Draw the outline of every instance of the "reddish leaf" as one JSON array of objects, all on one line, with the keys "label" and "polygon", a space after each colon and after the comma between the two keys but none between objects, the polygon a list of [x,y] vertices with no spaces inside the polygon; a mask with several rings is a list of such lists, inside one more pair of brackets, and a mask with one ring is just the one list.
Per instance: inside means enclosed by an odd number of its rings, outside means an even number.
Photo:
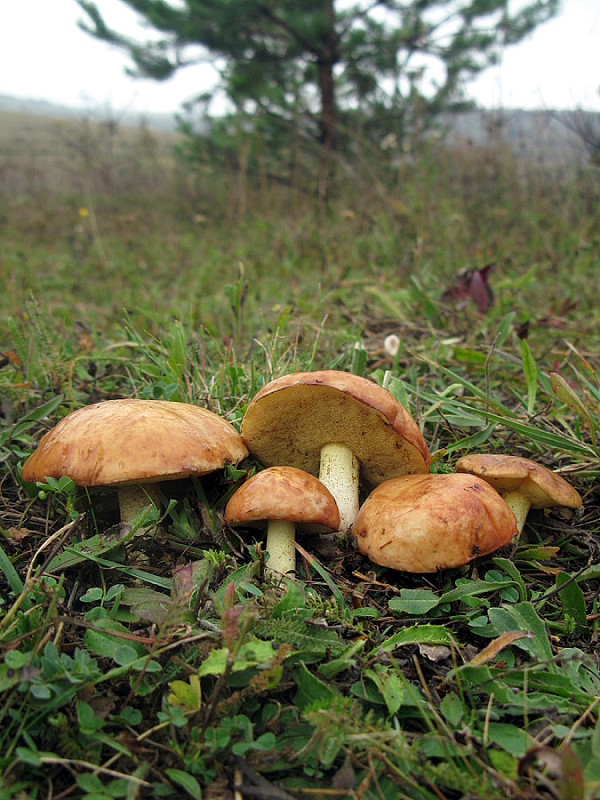
[{"label": "reddish leaf", "polygon": [[489,274],[496,267],[493,262],[479,269],[471,269],[463,268],[457,274],[457,283],[445,290],[442,296],[442,300],[448,302],[455,302],[458,310],[463,310],[470,298],[475,304],[479,312],[483,313],[491,307],[494,301],[493,293],[488,281]]}]

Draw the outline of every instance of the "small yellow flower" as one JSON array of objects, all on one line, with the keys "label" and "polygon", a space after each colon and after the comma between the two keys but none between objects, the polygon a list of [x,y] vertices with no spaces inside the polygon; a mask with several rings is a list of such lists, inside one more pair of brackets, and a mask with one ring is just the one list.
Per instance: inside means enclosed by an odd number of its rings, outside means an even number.
[{"label": "small yellow flower", "polygon": [[89,214],[88,208],[82,207],[80,208],[79,209],[79,216],[83,218],[87,217]]}]

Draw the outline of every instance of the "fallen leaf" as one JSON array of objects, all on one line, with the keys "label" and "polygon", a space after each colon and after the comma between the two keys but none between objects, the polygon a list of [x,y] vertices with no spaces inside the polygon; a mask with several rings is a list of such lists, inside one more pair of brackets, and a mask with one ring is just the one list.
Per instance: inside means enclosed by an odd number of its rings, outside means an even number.
[{"label": "fallen leaf", "polygon": [[457,283],[445,290],[442,295],[442,300],[446,302],[455,302],[457,310],[461,310],[465,308],[469,299],[473,300],[479,312],[483,313],[491,307],[494,301],[493,292],[488,282],[488,276],[495,266],[494,262],[477,269],[462,268],[457,274]]},{"label": "fallen leaf", "polygon": [[532,638],[533,634],[528,631],[506,631],[492,641],[482,650],[473,657],[468,663],[471,665],[479,665],[484,664],[492,660],[505,648],[515,641],[525,638]]}]

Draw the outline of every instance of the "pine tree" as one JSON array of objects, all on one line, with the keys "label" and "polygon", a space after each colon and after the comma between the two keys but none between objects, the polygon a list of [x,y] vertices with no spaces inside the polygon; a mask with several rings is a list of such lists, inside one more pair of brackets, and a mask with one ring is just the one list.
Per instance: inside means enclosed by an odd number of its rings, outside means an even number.
[{"label": "pine tree", "polygon": [[325,149],[334,150],[339,143],[341,116],[360,115],[363,120],[377,114],[385,119],[418,105],[428,113],[438,111],[461,99],[466,82],[496,60],[503,47],[517,43],[557,12],[559,0],[531,0],[512,13],[510,0],[280,0],[122,0],[159,34],[150,42],[138,42],[109,27],[95,2],[77,0],[87,17],[80,24],[85,31],[128,52],[133,62],[132,74],[164,80],[184,66],[208,57],[221,66],[221,87],[239,111],[262,110],[268,118],[292,121],[302,120],[303,130],[315,137]]}]

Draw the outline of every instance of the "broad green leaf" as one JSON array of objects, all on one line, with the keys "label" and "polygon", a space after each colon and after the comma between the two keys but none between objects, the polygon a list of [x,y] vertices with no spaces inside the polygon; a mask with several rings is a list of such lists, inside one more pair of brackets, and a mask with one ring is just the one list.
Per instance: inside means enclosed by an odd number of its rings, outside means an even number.
[{"label": "broad green leaf", "polygon": [[598,759],[600,765],[600,714],[596,720],[592,737],[591,742],[591,746],[592,752],[595,758]]},{"label": "broad green leaf", "polygon": [[510,577],[518,589],[520,599],[524,601],[527,599],[527,590],[521,574],[515,564],[509,559],[501,557],[493,558],[493,563]]},{"label": "broad green leaf", "polygon": [[486,751],[486,755],[489,759],[492,766],[499,772],[514,780],[517,776],[519,760],[504,750],[490,748]]},{"label": "broad green leaf", "polygon": [[[524,601],[511,606],[505,606],[489,609],[488,616],[498,635],[504,632],[517,630],[530,631],[533,637],[516,640],[515,645],[523,649],[540,661],[551,661],[554,656],[544,622],[538,615],[533,605],[529,602]],[[551,664],[548,669],[556,669],[555,665]]]},{"label": "broad green leaf", "polygon": [[236,569],[228,575],[227,579],[212,596],[218,613],[222,614],[226,593],[228,590],[228,585],[233,582],[236,592],[240,591],[240,586],[250,581],[257,573],[259,569],[259,565],[258,561],[253,561]]},{"label": "broad green leaf", "polygon": [[31,765],[32,766],[39,766],[43,763],[41,759],[45,756],[57,757],[54,755],[56,754],[39,751],[32,746],[31,748],[27,747],[17,747],[16,752],[17,756],[22,763]]},{"label": "broad green leaf", "polygon": [[566,573],[560,571],[556,577],[556,585],[563,607],[564,612],[570,616],[580,627],[587,628],[586,604],[584,594],[580,587],[574,579]]},{"label": "broad green leaf", "polygon": [[[120,664],[127,663],[146,654],[144,646],[139,642],[126,638],[130,635],[128,629],[117,621],[109,618],[93,619],[93,627],[87,629],[84,635],[84,641],[87,648],[95,655],[111,658]],[[126,662],[118,661],[122,656],[126,657]],[[127,651],[120,650],[125,644],[127,647]]]},{"label": "broad green leaf", "polygon": [[[232,671],[240,671],[253,667],[268,666],[272,661],[275,652],[270,642],[254,638],[250,638],[242,644],[231,666]],[[219,675],[225,673],[230,655],[228,648],[224,647],[213,650],[202,663],[199,668],[198,673],[201,677],[205,675]]]},{"label": "broad green leaf", "polygon": [[440,704],[440,710],[446,720],[452,728],[458,728],[465,713],[465,707],[459,696],[453,692],[448,692],[443,698]]},{"label": "broad green leaf", "polygon": [[77,783],[80,788],[85,791],[87,797],[91,793],[104,793],[104,785],[98,775],[93,773],[87,773],[83,773],[77,776]]},{"label": "broad green leaf", "polygon": [[536,741],[532,736],[522,729],[508,723],[490,721],[488,728],[488,740],[492,743],[515,756],[520,757],[524,755],[530,748],[536,745]]},{"label": "broad green leaf", "polygon": [[[135,529],[129,525],[116,525],[106,533],[98,534],[78,543],[65,546],[64,551],[52,559],[47,568],[48,573],[59,571],[78,565],[87,560],[95,560],[100,556],[131,540],[135,535]],[[148,506],[148,510],[156,511],[153,506]]]},{"label": "broad green leaf", "polygon": [[556,556],[560,549],[558,546],[539,545],[541,546],[531,546],[520,549],[519,548],[518,555],[519,560],[525,560],[546,561]]},{"label": "broad green leaf", "polygon": [[296,666],[294,672],[294,676],[296,687],[296,694],[294,698],[294,703],[302,710],[306,709],[314,704],[318,704],[326,707],[330,705],[333,699],[339,695],[339,692],[316,676],[309,671],[305,664],[301,663]]},{"label": "broad green leaf", "polygon": [[399,595],[390,599],[389,606],[391,610],[407,614],[411,616],[426,614],[440,604],[455,602],[464,598],[477,596],[505,589],[515,584],[510,578],[503,581],[473,580],[458,584],[454,589],[449,590],[441,595],[437,595],[429,589],[402,589]]},{"label": "broad green leaf", "polygon": [[196,711],[200,710],[202,703],[202,697],[200,681],[198,674],[192,674],[188,681],[178,680],[174,680],[169,683],[170,692],[167,697],[168,702],[180,708],[185,711]]},{"label": "broad green leaf", "polygon": [[187,796],[191,797],[194,800],[202,800],[202,790],[198,780],[187,772],[179,769],[169,767],[164,770],[165,773],[170,780],[184,790]]},{"label": "broad green leaf", "polygon": [[426,624],[418,624],[403,629],[387,638],[378,648],[386,652],[391,651],[400,646],[415,643],[419,644],[442,645],[452,646],[456,643],[453,634],[446,628],[442,625]]},{"label": "broad green leaf", "polygon": [[440,597],[428,589],[402,589],[399,596],[393,597],[389,602],[389,606],[391,610],[407,614],[411,616],[417,616],[425,614],[434,608],[441,602]]},{"label": "broad green leaf", "polygon": [[392,377],[387,386],[387,390],[406,408],[410,408],[410,403],[404,383],[399,377]]},{"label": "broad green leaf", "polygon": [[498,591],[503,590],[510,586],[514,585],[514,581],[510,579],[496,581],[475,579],[477,580],[471,580],[458,584],[455,588],[443,593],[439,602],[446,603],[454,602],[467,597],[471,597]]},{"label": "broad green leaf", "polygon": [[377,663],[373,668],[369,668],[364,671],[364,675],[372,680],[377,687],[383,698],[386,706],[391,715],[395,715],[400,708],[404,699],[405,691],[405,680],[392,670]]},{"label": "broad green leaf", "polygon": [[591,565],[577,575],[577,580],[579,582],[600,579],[600,563]]},{"label": "broad green leaf", "polygon": [[80,598],[80,602],[92,602],[97,603],[102,599],[104,595],[104,591],[102,587],[90,587]]},{"label": "broad green leaf", "polygon": [[57,396],[29,412],[18,421],[11,427],[0,432],[0,446],[4,446],[14,439],[19,439],[30,428],[37,422],[50,415],[60,406],[64,398],[62,394]]},{"label": "broad green leaf", "polygon": [[133,614],[142,619],[157,623],[163,622],[172,608],[173,604],[171,597],[165,593],[159,592],[148,587],[140,586],[142,587],[128,587],[122,593],[120,600],[121,604],[130,607]]},{"label": "broad green leaf", "polygon": [[117,664],[123,665],[132,664],[138,658],[138,654],[135,648],[128,644],[120,644],[115,649],[112,655],[112,657]]}]

